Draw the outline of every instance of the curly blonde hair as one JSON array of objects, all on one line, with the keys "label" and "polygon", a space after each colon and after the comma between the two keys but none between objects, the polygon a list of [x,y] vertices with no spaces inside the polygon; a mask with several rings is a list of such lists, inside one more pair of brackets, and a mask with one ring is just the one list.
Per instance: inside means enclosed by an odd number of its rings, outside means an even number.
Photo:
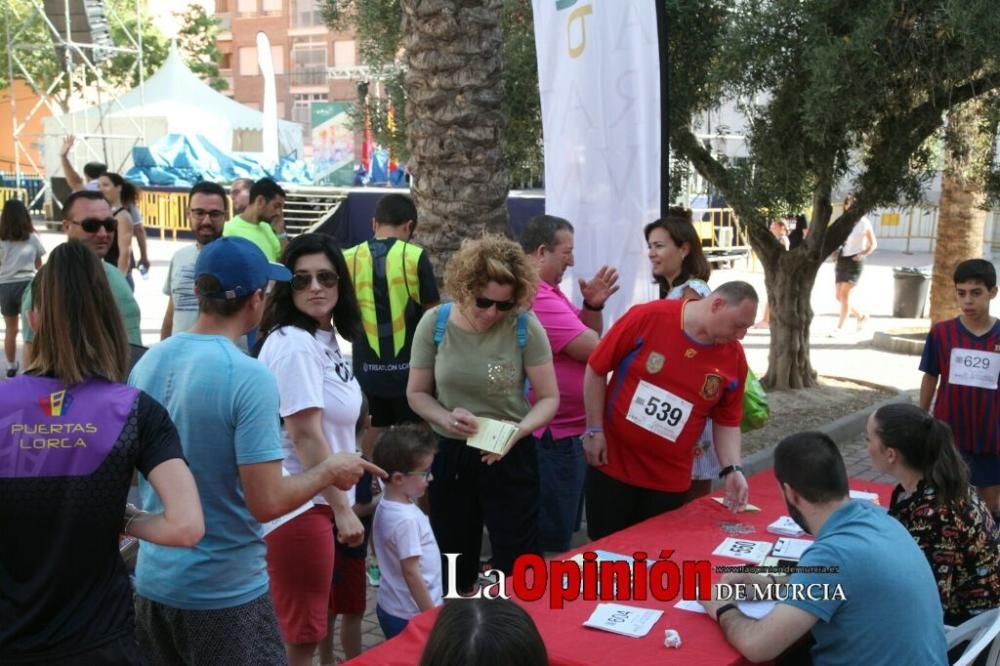
[{"label": "curly blonde hair", "polygon": [[533,301],[538,281],[537,269],[528,259],[520,245],[500,235],[485,234],[481,239],[464,239],[459,250],[450,258],[445,269],[444,284],[446,292],[461,306],[470,306],[489,282],[513,286],[512,298],[517,311],[528,309]]}]

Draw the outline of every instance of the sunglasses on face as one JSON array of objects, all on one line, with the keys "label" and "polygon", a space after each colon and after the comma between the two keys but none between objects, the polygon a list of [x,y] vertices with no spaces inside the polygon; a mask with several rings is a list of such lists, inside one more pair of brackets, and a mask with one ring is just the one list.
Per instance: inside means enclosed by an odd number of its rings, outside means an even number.
[{"label": "sunglasses on face", "polygon": [[102,219],[88,218],[81,221],[70,220],[70,223],[81,227],[84,232],[92,234],[97,232],[102,226],[108,234],[113,233],[117,224],[116,220],[113,218]]},{"label": "sunglasses on face", "polygon": [[512,301],[500,301],[491,299],[484,297],[476,297],[475,302],[476,306],[481,309],[488,309],[492,306],[496,306],[497,310],[503,312],[511,310],[516,304]]},{"label": "sunglasses on face", "polygon": [[405,475],[408,476],[422,477],[426,479],[432,475],[432,471],[428,467],[428,469],[421,471],[406,472]]},{"label": "sunglasses on face", "polygon": [[199,220],[207,216],[209,217],[211,221],[216,222],[225,218],[227,212],[220,210],[191,209],[190,214],[194,219]]},{"label": "sunglasses on face", "polygon": [[[339,278],[338,274],[332,271],[323,270],[316,273],[315,278],[319,283],[323,287],[329,288],[337,286],[339,282]],[[291,280],[291,286],[293,290],[298,291],[311,287],[313,280],[313,275],[306,273],[296,273]]]}]

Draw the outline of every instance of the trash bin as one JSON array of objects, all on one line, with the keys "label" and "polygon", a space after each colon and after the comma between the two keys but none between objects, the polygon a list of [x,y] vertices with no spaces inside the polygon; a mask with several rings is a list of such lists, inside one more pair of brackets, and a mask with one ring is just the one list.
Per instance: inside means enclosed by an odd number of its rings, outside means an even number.
[{"label": "trash bin", "polygon": [[929,269],[913,267],[894,267],[894,287],[893,316],[897,318],[924,318],[931,277]]}]

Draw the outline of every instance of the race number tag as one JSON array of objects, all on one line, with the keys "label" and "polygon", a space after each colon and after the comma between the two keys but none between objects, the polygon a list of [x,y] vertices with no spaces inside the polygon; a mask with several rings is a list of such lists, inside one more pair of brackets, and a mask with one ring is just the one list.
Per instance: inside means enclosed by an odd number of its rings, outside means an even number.
[{"label": "race number tag", "polygon": [[640,380],[626,415],[627,420],[657,435],[676,443],[691,414],[693,404],[665,390],[645,381]]},{"label": "race number tag", "polygon": [[998,386],[998,375],[1000,375],[1000,353],[959,348],[952,348],[950,358],[949,383],[955,385],[959,385],[996,390]]},{"label": "race number tag", "polygon": [[714,555],[723,556],[758,564],[766,557],[772,548],[772,544],[768,542],[731,538],[727,538],[711,553]]}]

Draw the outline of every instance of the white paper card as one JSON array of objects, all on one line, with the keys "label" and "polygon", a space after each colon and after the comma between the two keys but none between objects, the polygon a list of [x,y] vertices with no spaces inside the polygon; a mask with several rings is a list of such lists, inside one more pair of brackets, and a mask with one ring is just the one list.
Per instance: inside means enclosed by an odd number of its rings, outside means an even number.
[{"label": "white paper card", "polygon": [[953,348],[950,355],[949,370],[949,383],[951,384],[995,390],[998,388],[998,377],[1000,377],[1000,353],[960,348]]},{"label": "white paper card", "polygon": [[741,560],[754,563],[760,563],[767,556],[771,549],[772,545],[770,542],[765,542],[731,538],[726,538],[713,552],[712,554]]},{"label": "white paper card", "polygon": [[[261,525],[261,538],[266,536],[284,524],[312,508],[315,504],[311,501],[309,501],[290,512]],[[291,474],[282,466],[282,475],[287,477]]]},{"label": "white paper card", "polygon": [[[772,611],[776,605],[776,602],[770,601],[741,601],[736,603],[740,612],[754,619],[760,619],[764,617]],[[693,600],[680,600],[674,607],[681,610],[698,613],[707,614],[706,610],[699,601]]]},{"label": "white paper card", "polygon": [[626,418],[636,425],[672,442],[676,442],[684,428],[692,412],[693,404],[661,388],[641,379],[632,399]]},{"label": "white paper card", "polygon": [[635,638],[646,636],[662,615],[663,611],[611,603],[600,603],[589,618],[584,622],[585,626]]},{"label": "white paper card", "polygon": [[783,516],[767,526],[767,531],[778,535],[795,537],[804,535],[805,531],[789,516]]},{"label": "white paper card", "polygon": [[799,560],[807,549],[814,543],[812,540],[799,539],[795,538],[779,538],[775,544],[770,556],[785,560]]},{"label": "white paper card", "polygon": [[869,501],[875,504],[879,504],[879,497],[877,493],[855,490],[850,490],[849,493],[850,499],[859,500],[864,500]]}]

